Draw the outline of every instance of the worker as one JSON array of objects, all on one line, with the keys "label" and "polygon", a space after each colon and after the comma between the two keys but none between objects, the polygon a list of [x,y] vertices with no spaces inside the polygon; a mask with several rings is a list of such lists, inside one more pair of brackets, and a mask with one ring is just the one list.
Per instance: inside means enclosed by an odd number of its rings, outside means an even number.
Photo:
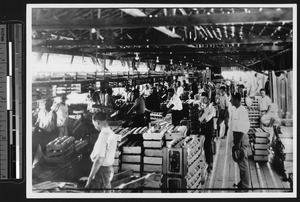
[{"label": "worker", "polygon": [[150,87],[150,94],[145,100],[146,105],[146,109],[149,111],[153,111],[156,112],[160,110],[160,104],[157,91],[156,87],[152,87],[151,89]]},{"label": "worker", "polygon": [[145,101],[144,99],[140,94],[138,89],[135,89],[133,92],[134,96],[134,100],[135,100],[133,105],[129,111],[127,112],[127,116],[128,115],[134,111],[135,111],[135,115],[133,119],[134,125],[136,127],[146,126],[145,125],[145,109],[146,109],[145,105]]},{"label": "worker", "polygon": [[213,122],[213,118],[215,115],[215,109],[213,105],[213,103],[210,103],[209,96],[207,92],[203,92],[201,95],[201,101],[204,106],[205,107],[200,110],[201,115],[199,119],[200,123],[200,134],[204,135],[205,137],[204,145],[205,157],[207,165],[208,165],[207,172],[210,173],[213,168],[213,150],[212,152],[213,147],[212,143],[213,141],[214,127]]},{"label": "worker", "polygon": [[108,87],[106,90],[105,99],[105,103],[104,105],[108,107],[113,108],[115,107],[115,101],[112,95],[113,91],[111,87]]},{"label": "worker", "polygon": [[182,120],[182,112],[183,106],[181,101],[179,97],[175,92],[173,88],[169,88],[171,89],[168,89],[168,93],[169,101],[167,105],[167,110],[163,113],[163,117],[164,116],[171,111],[172,113],[172,123],[174,126],[178,126],[179,125],[181,120]]},{"label": "worker", "polygon": [[38,117],[35,124],[35,128],[32,135],[32,159],[33,161],[36,152],[39,145],[41,146],[42,152],[46,152],[46,144],[53,140],[57,137],[58,133],[57,134],[56,119],[56,114],[55,112],[51,110],[51,108],[53,101],[50,99],[42,99],[38,101],[39,105]]},{"label": "worker", "polygon": [[186,81],[187,80],[183,80],[183,85],[184,91],[189,91],[190,90],[189,86]]},{"label": "worker", "polygon": [[261,88],[263,89],[260,89],[260,93],[261,97],[258,98],[258,102],[261,116],[262,116],[267,113],[269,112],[271,104],[272,104],[272,102],[269,96],[266,95],[265,89]]},{"label": "worker", "polygon": [[198,95],[198,86],[195,78],[191,85],[192,91],[191,99],[195,99],[194,97],[197,93]]},{"label": "worker", "polygon": [[229,98],[228,98],[225,90],[226,90],[225,86],[221,86],[220,89],[219,101],[218,105],[219,109],[219,116],[217,122],[217,128],[218,134],[220,137],[220,132],[221,124],[224,120],[225,128],[225,132],[223,137],[221,138],[225,139],[227,135],[228,130],[229,112],[228,110],[229,106]]},{"label": "worker", "polygon": [[106,120],[106,115],[102,112],[96,112],[92,118],[92,122],[96,130],[100,132],[92,152],[90,156],[91,160],[93,163],[85,188],[94,189],[95,192],[111,192],[111,181],[113,177],[114,173],[113,164],[116,151],[117,147],[117,138],[115,134],[109,127]]},{"label": "worker", "polygon": [[184,90],[185,89],[181,86],[181,82],[179,80],[177,83],[177,89],[176,94],[177,94],[180,99],[183,94]]},{"label": "worker", "polygon": [[68,136],[68,132],[67,128],[69,116],[68,118],[68,107],[66,103],[65,102],[67,99],[66,95],[64,93],[58,100],[56,103],[54,103],[51,109],[55,112],[56,112],[57,118],[57,125],[59,133],[58,137],[67,136]]},{"label": "worker", "polygon": [[[233,135],[233,140],[234,144],[233,155],[234,159],[237,163],[240,171],[240,181],[237,185],[237,189],[244,191],[248,191],[249,185],[250,185],[249,180],[248,158],[246,149],[249,144],[248,134],[247,134],[250,128],[250,123],[247,109],[243,106],[241,104],[241,95],[238,93],[231,95],[231,99],[230,101],[232,104],[232,116],[231,120]],[[235,155],[235,151],[239,151],[238,156]]]}]

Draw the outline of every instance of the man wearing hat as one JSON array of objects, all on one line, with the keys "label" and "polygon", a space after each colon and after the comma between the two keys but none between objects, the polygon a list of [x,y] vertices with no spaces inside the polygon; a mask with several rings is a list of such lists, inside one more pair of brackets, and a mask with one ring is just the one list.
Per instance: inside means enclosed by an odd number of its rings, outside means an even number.
[{"label": "man wearing hat", "polygon": [[117,147],[117,138],[115,134],[109,127],[106,120],[106,115],[102,112],[96,112],[92,118],[92,122],[96,130],[98,130],[100,133],[90,156],[91,160],[93,163],[85,188],[96,189],[95,193],[96,192],[110,192],[111,186],[111,181],[113,177],[114,173],[113,164],[116,151]]},{"label": "man wearing hat", "polygon": [[[234,142],[234,146],[233,153],[234,161],[237,162],[238,166],[240,170],[240,181],[236,187],[240,190],[247,191],[247,188],[248,190],[250,184],[249,180],[249,176],[248,159],[246,149],[247,145],[249,145],[248,132],[250,128],[250,123],[248,115],[248,112],[245,107],[241,105],[241,95],[238,93],[231,95],[231,99],[230,101],[232,104],[232,122],[231,120]],[[237,153],[235,152],[237,148],[238,152],[237,158],[235,155]]]},{"label": "man wearing hat", "polygon": [[213,152],[212,147],[213,135],[214,131],[213,118],[215,115],[215,109],[213,105],[213,103],[210,103],[209,96],[207,92],[203,92],[201,95],[201,100],[204,107],[201,111],[202,111],[202,113],[199,119],[200,123],[200,134],[204,135],[205,136],[204,147],[206,163],[208,164],[208,167],[207,172],[210,173],[213,167]]}]

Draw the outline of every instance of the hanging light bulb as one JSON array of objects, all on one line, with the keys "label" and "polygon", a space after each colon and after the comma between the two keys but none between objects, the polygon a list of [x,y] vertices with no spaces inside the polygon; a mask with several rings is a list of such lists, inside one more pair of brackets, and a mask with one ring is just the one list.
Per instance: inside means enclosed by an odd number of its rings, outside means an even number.
[{"label": "hanging light bulb", "polygon": [[139,53],[135,53],[136,57],[135,55],[135,60],[139,60]]},{"label": "hanging light bulb", "polygon": [[173,62],[173,59],[170,59],[170,63],[172,66]]},{"label": "hanging light bulb", "polygon": [[159,63],[159,57],[157,55],[156,59],[156,63]]}]

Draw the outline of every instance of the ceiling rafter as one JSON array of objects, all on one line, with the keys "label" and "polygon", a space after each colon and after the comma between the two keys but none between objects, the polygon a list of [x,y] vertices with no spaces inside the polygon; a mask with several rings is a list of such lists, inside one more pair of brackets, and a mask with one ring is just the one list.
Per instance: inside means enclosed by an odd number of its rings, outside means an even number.
[{"label": "ceiling rafter", "polygon": [[[141,17],[146,17],[146,19],[148,19],[147,15],[138,9],[119,9],[122,11],[132,16],[140,18]],[[168,27],[162,26],[154,26],[153,28],[173,38],[181,38],[181,36],[177,35],[179,34],[174,33],[167,28]]]},{"label": "ceiling rafter", "polygon": [[289,36],[273,37],[269,36],[265,37],[261,37],[245,36],[243,39],[239,38],[224,38],[221,40],[205,40],[197,41],[191,40],[169,39],[157,40],[153,41],[149,40],[150,41],[142,40],[132,40],[128,41],[122,40],[107,40],[103,41],[99,40],[56,40],[32,39],[32,46],[98,46],[96,45],[103,46],[131,46],[135,45],[140,46],[145,46],[149,45],[153,46],[160,45],[184,45],[191,44],[191,45],[208,44],[212,45],[217,44],[221,45],[230,44],[274,44],[286,42],[291,43],[293,39]]},{"label": "ceiling rafter", "polygon": [[33,30],[51,30],[80,29],[103,28],[108,29],[131,28],[153,27],[170,26],[184,26],[207,25],[230,24],[239,24],[241,23],[248,24],[257,23],[255,24],[264,23],[262,24],[273,22],[292,22],[292,13],[290,9],[272,10],[265,10],[261,12],[257,13],[238,13],[230,14],[198,15],[176,16],[154,17],[150,18],[144,15],[147,15],[137,9],[122,9],[122,11],[132,14],[136,12],[137,17],[131,18],[116,18],[94,19],[89,19],[75,20],[71,19],[59,20],[37,19],[33,22],[32,27]]}]

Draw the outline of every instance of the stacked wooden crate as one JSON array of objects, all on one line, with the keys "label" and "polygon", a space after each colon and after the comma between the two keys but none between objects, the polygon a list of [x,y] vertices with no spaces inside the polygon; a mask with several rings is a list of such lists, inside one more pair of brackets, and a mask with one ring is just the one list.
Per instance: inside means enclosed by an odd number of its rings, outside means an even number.
[{"label": "stacked wooden crate", "polygon": [[60,84],[56,86],[55,85],[53,91],[55,95],[59,96],[59,95],[63,94],[76,93],[81,93],[81,84]]},{"label": "stacked wooden crate", "polygon": [[127,137],[128,133],[130,130],[130,128],[124,128],[118,127],[120,128],[116,128],[113,130],[114,132],[117,136],[117,144],[118,142],[117,148],[117,152],[116,150],[114,165],[113,163],[114,171],[115,173],[119,173],[120,169],[120,165],[121,151],[121,147],[124,142],[127,141]]},{"label": "stacked wooden crate", "polygon": [[270,134],[264,130],[260,128],[254,128],[253,131],[254,129],[255,138],[253,148],[253,154],[254,161],[261,161],[266,162],[270,159],[268,157],[269,155],[270,139]]},{"label": "stacked wooden crate", "polygon": [[278,134],[279,138],[280,138],[282,143],[284,146],[284,151],[283,151],[285,155],[284,168],[286,176],[289,177],[292,173],[293,175],[293,127],[289,127],[281,126],[281,133]]},{"label": "stacked wooden crate", "polygon": [[199,138],[195,135],[185,137],[180,137],[172,141],[169,147],[163,149],[163,189],[169,192],[190,192],[190,193],[199,191],[206,178],[206,172],[207,164],[205,163],[204,150],[203,152],[204,135]]},{"label": "stacked wooden crate", "polygon": [[142,135],[147,129],[147,127],[135,127],[130,130],[127,135],[127,139],[122,146],[121,168],[122,171],[130,170],[134,170],[135,176],[140,177],[142,173],[142,167],[143,161],[142,163],[143,151],[143,146]]},{"label": "stacked wooden crate", "polygon": [[192,137],[194,138],[187,140],[185,147],[187,148],[187,173],[185,177],[187,186],[187,191],[193,193],[199,191],[199,190],[204,183],[206,175],[207,164],[206,164],[203,145],[204,141],[204,136],[201,136],[198,138],[195,136]]},{"label": "stacked wooden crate", "polygon": [[198,134],[199,132],[200,127],[199,116],[199,110],[197,105],[194,105],[190,104],[189,107],[189,111],[190,127],[190,133],[193,134]]},{"label": "stacked wooden crate", "polygon": [[[260,113],[259,109],[258,100],[256,99],[254,100],[252,100],[252,105],[245,108],[248,110],[248,114],[250,123],[250,128],[259,128],[260,126]],[[246,105],[245,102],[244,98],[242,98],[241,103],[241,104],[245,106]]]},{"label": "stacked wooden crate", "polygon": [[169,146],[171,142],[175,139],[179,138],[184,137],[187,135],[187,126],[177,126],[175,127],[171,125],[166,127],[167,129],[165,136],[166,142],[166,146]]},{"label": "stacked wooden crate", "polygon": [[161,120],[165,117],[163,117],[163,113],[161,112],[151,112],[150,115],[150,120]]},{"label": "stacked wooden crate", "polygon": [[162,130],[162,131],[155,133],[150,129],[145,133],[143,135],[143,144],[145,151],[144,149],[143,164],[143,174],[146,175],[146,174],[155,172],[156,173],[152,180],[148,180],[144,186],[149,192],[152,188],[154,192],[160,192],[162,175],[162,149],[165,143],[164,138],[166,137],[164,137],[166,130]]}]

